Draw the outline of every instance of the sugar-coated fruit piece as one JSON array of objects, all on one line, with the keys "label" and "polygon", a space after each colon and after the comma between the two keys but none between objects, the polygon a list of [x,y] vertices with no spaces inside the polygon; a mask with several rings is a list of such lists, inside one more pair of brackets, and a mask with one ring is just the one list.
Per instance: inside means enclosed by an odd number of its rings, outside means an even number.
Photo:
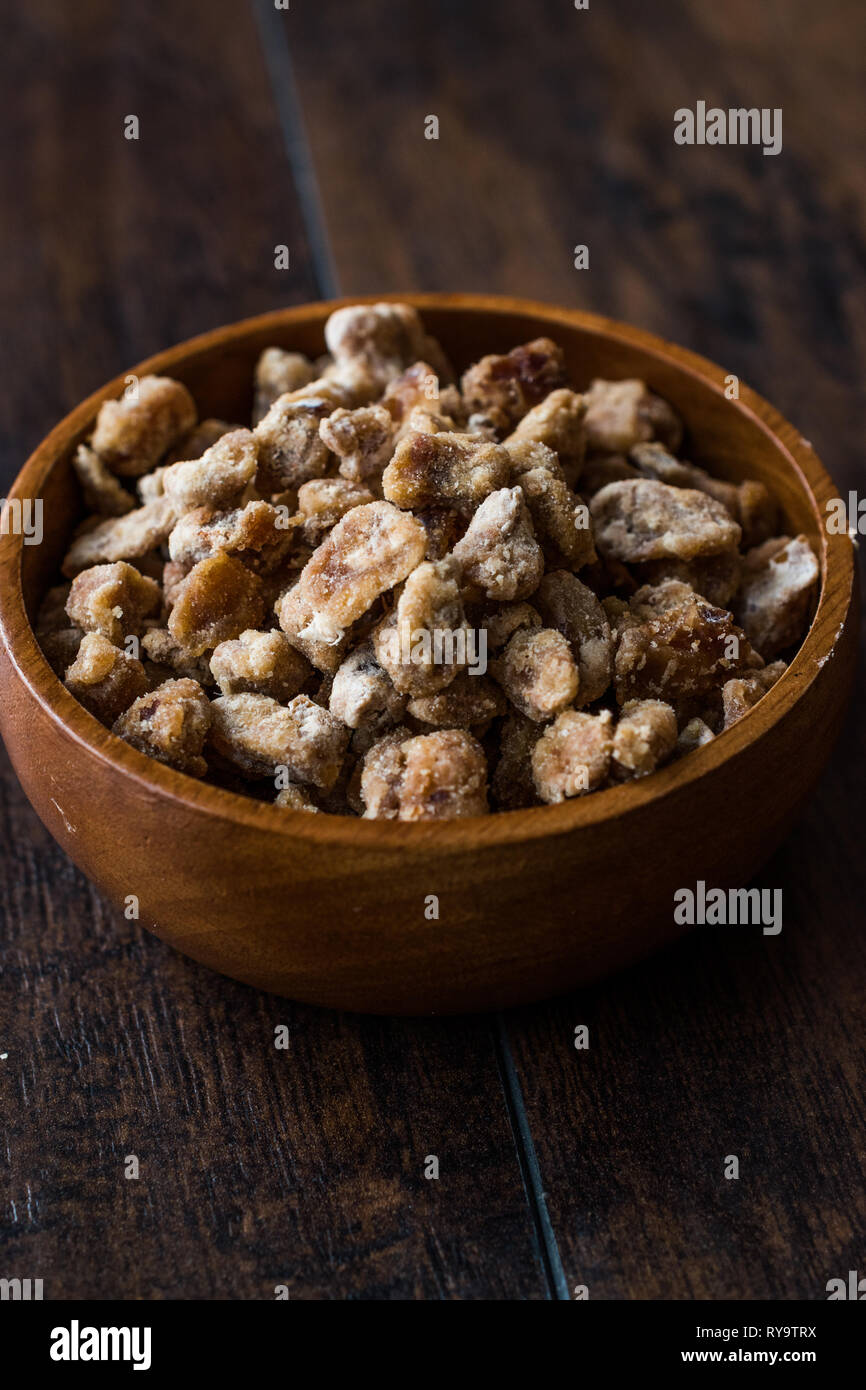
[{"label": "sugar-coated fruit piece", "polygon": [[136,700],[115,722],[113,732],[144,754],[193,777],[203,777],[207,771],[207,764],[202,752],[211,722],[211,705],[200,685],[193,679],[173,679],[165,682]]}]

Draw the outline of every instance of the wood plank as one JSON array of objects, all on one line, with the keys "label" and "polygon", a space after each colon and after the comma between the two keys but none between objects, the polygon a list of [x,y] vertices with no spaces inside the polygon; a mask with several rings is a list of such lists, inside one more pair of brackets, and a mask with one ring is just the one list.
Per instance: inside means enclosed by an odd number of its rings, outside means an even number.
[{"label": "wood plank", "polygon": [[[0,1270],[45,1279],[45,1298],[271,1298],[281,1282],[295,1299],[546,1297],[489,1025],[469,1019],[448,1027],[327,1015],[258,994],[185,961],[106,906],[55,846],[26,803],[4,756],[0,762],[2,970],[0,989]],[[0,162],[0,254],[9,321],[17,327],[0,342],[3,480],[61,414],[102,381],[157,348],[227,320],[316,296],[311,256],[283,149],[252,11],[226,1],[34,2],[12,16],[4,33],[4,87],[15,89]],[[122,122],[129,113],[140,118],[140,141],[125,142]],[[274,270],[273,247],[290,245],[291,272]],[[291,1032],[288,1052],[274,1049],[274,1028],[285,1022]],[[126,1154],[141,1162],[138,1181],[124,1178]],[[441,1161],[439,1181],[424,1178],[425,1157]]]},{"label": "wood plank", "polygon": [[[296,7],[284,21],[291,45],[344,291],[474,288],[572,303],[638,323],[721,362],[772,400],[812,440],[844,492],[861,482],[866,304],[862,273],[866,220],[862,181],[864,12],[840,0],[709,5],[687,0],[660,8],[623,0],[579,12],[554,0],[479,8],[446,0],[433,11],[375,0],[341,16],[341,41],[321,64],[329,18],[322,7]],[[817,795],[760,882],[784,890],[785,927],[779,938],[706,929],[674,952],[579,996],[508,1017],[507,1025],[567,1285],[588,1284],[591,1297],[823,1297],[826,1281],[856,1266],[866,1229],[863,1181],[866,1117],[855,1079],[862,1070],[866,949],[860,932],[866,877],[859,851],[864,735],[853,717]],[[774,158],[754,149],[679,147],[673,141],[673,112],[702,98],[710,105],[783,108],[784,149]],[[589,1053],[574,1051],[574,1027],[586,1021],[592,1030]],[[573,270],[571,248],[589,246],[590,271]],[[723,1179],[724,1156],[740,1156],[740,1181]],[[424,141],[425,115],[439,115],[440,140]]]}]

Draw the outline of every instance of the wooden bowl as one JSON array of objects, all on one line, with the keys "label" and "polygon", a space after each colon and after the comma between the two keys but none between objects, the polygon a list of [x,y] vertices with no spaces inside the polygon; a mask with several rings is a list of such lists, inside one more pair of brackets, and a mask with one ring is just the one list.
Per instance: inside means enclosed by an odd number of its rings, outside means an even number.
[{"label": "wooden bowl", "polygon": [[[0,540],[0,728],[26,795],[53,836],[120,912],[129,894],[139,898],[141,920],[163,939],[199,961],[257,987],[325,1006],[384,1013],[454,1012],[517,1004],[585,983],[647,954],[684,931],[674,923],[674,891],[702,880],[710,887],[745,886],[779,843],[824,766],[850,692],[855,658],[857,615],[854,554],[850,538],[826,534],[825,503],[838,492],[809,445],[772,407],[742,385],[739,400],[726,400],[724,369],[636,329],[591,315],[518,300],[469,295],[408,295],[460,369],[476,358],[543,334],[561,343],[577,387],[594,377],[641,377],[676,408],[688,427],[688,456],[724,477],[762,479],[780,500],[791,532],[806,532],[820,557],[823,580],[816,615],[796,660],[755,710],[710,744],[644,780],[562,804],[468,820],[413,825],[287,812],[195,781],[145,757],[103,728],[64,688],[40,653],[29,619],[57,571],[81,506],[69,456],[92,427],[100,402],[122,393],[123,376],[96,392],[57,426],[28,461],[9,496],[44,499],[44,541],[31,547],[12,534]],[[205,334],[145,361],[132,370],[178,377],[195,395],[202,415],[249,419],[253,365],[262,348],[275,343],[315,355],[323,351],[323,326],[335,303],[319,303],[277,312]],[[439,897],[438,919],[424,915],[429,894]]]}]

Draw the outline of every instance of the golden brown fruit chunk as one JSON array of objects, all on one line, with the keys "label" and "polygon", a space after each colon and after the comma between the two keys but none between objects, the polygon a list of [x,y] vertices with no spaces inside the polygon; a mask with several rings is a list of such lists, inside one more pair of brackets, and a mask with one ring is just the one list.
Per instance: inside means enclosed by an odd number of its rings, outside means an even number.
[{"label": "golden brown fruit chunk", "polygon": [[425,561],[418,565],[407,579],[395,610],[374,634],[375,655],[399,692],[418,696],[435,693],[453,680],[460,666],[465,665],[470,655],[469,638],[460,592],[460,567],[453,558],[433,563]]},{"label": "golden brown fruit chunk", "polygon": [[675,453],[682,440],[682,425],[675,413],[663,400],[649,391],[644,382],[636,379],[613,381],[595,379],[585,394],[586,412],[584,420],[587,448],[590,453],[626,453],[638,443],[658,438]]},{"label": "golden brown fruit chunk", "polygon": [[577,703],[582,706],[597,700],[607,689],[613,677],[613,646],[610,624],[604,609],[593,591],[568,571],[554,571],[544,577],[534,597],[534,603],[546,627],[555,629],[567,639],[578,668],[579,680]]},{"label": "golden brown fruit chunk", "polygon": [[262,631],[247,629],[237,638],[225,641],[216,646],[210,658],[210,670],[223,695],[250,693],[262,694],[281,702],[287,702],[299,693],[312,674],[312,669],[300,652],[293,648],[284,634],[277,630]]},{"label": "golden brown fruit chunk", "polygon": [[329,708],[331,713],[352,729],[365,728],[381,729],[399,721],[404,711],[405,697],[399,694],[387,673],[377,660],[372,640],[367,640],[354,649],[342,663],[334,676],[329,695]]},{"label": "golden brown fruit chunk", "polygon": [[749,639],[765,658],[769,659],[801,638],[808,622],[814,592],[819,576],[818,562],[805,535],[791,539],[785,537],[775,538],[748,552],[744,559],[742,585],[735,604],[736,615]]},{"label": "golden brown fruit chunk", "polygon": [[410,433],[399,444],[381,479],[385,498],[404,508],[423,508],[451,504],[472,509],[490,493],[508,484],[511,468],[510,456],[503,447],[469,434],[443,432],[438,434]]},{"label": "golden brown fruit chunk", "polygon": [[267,413],[273,403],[282,395],[296,391],[310,384],[315,376],[315,369],[311,361],[301,353],[287,351],[275,346],[264,349],[257,361],[254,378],[255,391],[252,423],[257,424]]},{"label": "golden brown fruit chunk", "polygon": [[461,672],[447,688],[437,694],[412,698],[406,707],[406,713],[422,723],[441,728],[469,728],[486,722],[505,713],[507,706],[503,693],[484,675]]},{"label": "golden brown fruit chunk", "polygon": [[470,596],[500,601],[509,601],[526,598],[537,588],[544,570],[544,557],[535,537],[532,521],[520,486],[500,489],[486,497],[475,513],[464,536],[454,548],[452,555],[462,568],[464,588]]},{"label": "golden brown fruit chunk", "polygon": [[745,677],[731,679],[722,688],[722,699],[724,728],[728,728],[750,710],[778,680],[787,668],[785,661],[777,661]]},{"label": "golden brown fruit chunk", "polygon": [[622,708],[615,730],[613,744],[613,772],[621,778],[636,778],[645,776],[652,772],[672,754],[677,744],[677,719],[674,709],[664,702],[656,700],[637,700],[626,703]]},{"label": "golden brown fruit chunk", "polygon": [[421,821],[480,815],[487,813],[486,761],[479,743],[465,731],[448,729],[399,741],[399,737],[389,736],[371,749],[367,756],[361,778],[361,794],[366,808],[364,818],[385,818],[409,821]]},{"label": "golden brown fruit chunk", "polygon": [[164,493],[174,501],[178,517],[195,508],[206,506],[215,510],[225,507],[235,502],[256,474],[258,451],[257,441],[251,431],[239,429],[224,434],[198,458],[177,462],[163,471],[162,484]]},{"label": "golden brown fruit chunk", "polygon": [[548,446],[569,469],[571,483],[576,480],[583,462],[585,447],[585,425],[586,404],[582,395],[567,389],[558,389],[552,391],[520,420],[512,434],[504,442],[509,449],[516,444],[539,443]]},{"label": "golden brown fruit chunk", "polygon": [[373,493],[365,486],[342,477],[314,479],[303,484],[298,491],[298,508],[303,521],[303,537],[305,542],[315,547],[321,542],[325,533],[354,507],[375,501]]},{"label": "golden brown fruit chunk", "polygon": [[380,475],[392,456],[394,439],[393,421],[388,411],[380,404],[350,410],[340,408],[321,421],[319,428],[321,440],[340,460],[339,469],[341,476],[357,483]]},{"label": "golden brown fruit chunk", "polygon": [[212,717],[211,740],[217,753],[244,776],[254,778],[271,775],[277,768],[286,767],[290,778],[327,790],[334,784],[340,771],[350,732],[342,723],[306,695],[297,695],[285,706],[263,695],[246,693],[219,697],[211,703]]},{"label": "golden brown fruit chunk", "polygon": [[177,642],[195,657],[215,647],[221,642],[237,636],[246,629],[258,627],[264,615],[264,601],[261,583],[238,559],[221,552],[197,563],[182,585],[168,620],[168,629]]},{"label": "golden brown fruit chunk", "polygon": [[136,507],[135,499],[122,485],[97,453],[86,445],[80,444],[73,458],[73,466],[80,483],[86,505],[94,512],[104,516],[122,516]]},{"label": "golden brown fruit chunk", "polygon": [[182,384],[169,378],[145,376],[118,401],[105,401],[100,408],[91,446],[113,472],[121,476],[136,477],[151,470],[167,450],[195,425],[197,414],[195,404],[190,394]]},{"label": "golden brown fruit chunk", "polygon": [[207,773],[207,763],[201,754],[211,721],[211,706],[199,683],[189,678],[165,681],[154,690],[138,698],[115,722],[113,732],[144,754],[191,776],[202,777]]},{"label": "golden brown fruit chunk", "polygon": [[186,513],[173,529],[169,538],[169,550],[172,560],[189,568],[204,559],[219,553],[235,555],[257,573],[268,573],[280,565],[294,540],[295,524],[284,512],[261,499],[228,511],[215,511],[202,507]]},{"label": "golden brown fruit chunk", "polygon": [[524,473],[519,479],[537,535],[542,545],[547,564],[556,568],[578,569],[596,560],[593,525],[588,507],[568,487],[564,481],[551,475],[547,469],[533,469]]},{"label": "golden brown fruit chunk", "polygon": [[158,613],[161,605],[160,587],[155,581],[140,574],[135,568],[124,562],[96,566],[81,573],[74,579],[66,604],[66,611],[72,623],[85,632],[98,632],[116,645],[120,645],[126,635],[140,635],[144,619]]},{"label": "golden brown fruit chunk", "polygon": [[333,413],[335,403],[322,394],[288,393],[279,397],[255,427],[253,432],[258,448],[258,466],[255,483],[260,493],[267,495],[298,487],[303,482],[326,473],[330,456],[327,446],[320,436],[320,423]]},{"label": "golden brown fruit chunk", "polygon": [[738,548],[741,531],[722,504],[702,492],[647,480],[635,480],[608,484],[591,499],[591,507],[597,546],[603,556],[627,562],[640,562],[669,558],[690,560],[698,556],[714,555]]},{"label": "golden brown fruit chunk", "polygon": [[771,535],[777,518],[777,507],[763,483],[752,480],[736,484],[715,477],[703,469],[677,459],[662,445],[657,443],[644,443],[635,446],[628,456],[644,476],[672,485],[704,491],[725,506],[734,520],[742,527],[744,545],[754,545]]},{"label": "golden brown fruit chunk", "polygon": [[485,413],[502,422],[503,427],[512,429],[531,408],[539,404],[547,395],[565,384],[562,350],[549,338],[540,338],[513,348],[507,355],[492,354],[483,357],[465,372],[461,381],[463,398],[470,413]]},{"label": "golden brown fruit chunk", "polygon": [[349,382],[358,394],[369,400],[381,394],[387,385],[413,364],[421,360],[429,362],[440,377],[450,380],[450,368],[439,344],[427,334],[416,310],[407,304],[383,302],[371,305],[348,306],[335,311],[328,320],[325,330],[326,344],[335,361],[331,370],[338,380]]},{"label": "golden brown fruit chunk", "polygon": [[621,706],[633,699],[659,698],[680,709],[680,703],[707,695],[729,677],[757,663],[746,636],[733,623],[730,613],[714,607],[690,591],[684,601],[636,627],[631,627],[621,632],[615,658],[615,684],[617,701]]},{"label": "golden brown fruit chunk", "polygon": [[63,574],[71,577],[92,565],[145,556],[163,543],[173,528],[177,516],[170,498],[160,497],[120,517],[109,519],[82,533],[74,539],[63,562]]},{"label": "golden brown fruit chunk", "polygon": [[154,628],[144,634],[142,641],[142,648],[148,659],[158,668],[166,668],[163,675],[167,679],[170,673],[177,677],[191,679],[204,686],[210,687],[214,684],[207,655],[201,654],[194,654],[177,641],[167,629]]},{"label": "golden brown fruit chunk", "polygon": [[[352,508],[332,530],[304,567],[297,585],[282,601],[279,615],[281,625],[290,637],[295,630],[300,637],[333,644],[341,639],[346,629],[369,609],[377,597],[407,577],[423,558],[426,545],[425,530],[414,518],[386,502],[382,501]],[[306,610],[311,615],[302,628],[294,629],[294,623]]]},{"label": "golden brown fruit chunk", "polygon": [[110,725],[136,698],[147,690],[148,683],[144,668],[138,660],[131,657],[99,633],[89,633],[82,638],[75,660],[66,672],[64,683],[81,704],[106,725]]},{"label": "golden brown fruit chunk", "polygon": [[612,716],[607,709],[596,715],[566,709],[544,732],[532,750],[532,765],[535,788],[542,802],[553,804],[595,790],[607,780],[613,751]]},{"label": "golden brown fruit chunk", "polygon": [[522,713],[536,722],[543,722],[551,718],[571,704],[578,693],[579,683],[578,671],[568,642],[562,634],[550,628],[518,630],[510,640],[504,652],[490,667],[491,672],[515,707]]}]

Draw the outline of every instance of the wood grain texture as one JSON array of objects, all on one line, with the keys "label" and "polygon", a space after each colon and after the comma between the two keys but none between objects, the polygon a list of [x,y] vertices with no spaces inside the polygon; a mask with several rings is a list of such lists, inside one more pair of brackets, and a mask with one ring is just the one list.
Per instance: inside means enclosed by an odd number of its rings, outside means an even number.
[{"label": "wood grain texture", "polygon": [[[534,295],[633,321],[727,365],[795,421],[821,454],[841,489],[864,489],[862,446],[866,344],[863,71],[866,13],[850,0],[710,3],[678,0],[659,6],[621,0],[577,12],[568,4],[437,5],[435,21],[395,0],[375,0],[342,16],[346,47],[330,50],[328,67],[311,61],[323,40],[326,7],[297,7],[286,20],[343,291],[470,288]],[[866,1121],[856,1079],[863,1069],[866,871],[860,850],[866,746],[860,714],[866,697],[862,674],[852,715],[814,801],[760,882],[784,888],[785,926],[779,938],[707,933],[595,990],[507,1018],[566,1285],[589,1284],[591,1298],[823,1298],[826,1280],[858,1264],[866,1235],[861,1183]],[[721,105],[783,107],[784,153],[767,159],[754,149],[675,146],[672,113],[700,99]],[[742,1157],[739,1183],[721,1178],[727,1153]],[[591,1051],[574,1051],[574,1026],[590,1023]],[[590,247],[590,271],[573,270],[571,247]],[[440,115],[440,141],[424,142],[424,116]],[[629,863],[640,862],[641,846],[623,846]]]},{"label": "wood grain texture", "polygon": [[[0,786],[2,963],[0,1027],[0,1274],[44,1277],[46,1297],[272,1298],[275,1283],[288,1283],[293,1298],[532,1298],[546,1295],[489,1026],[466,1021],[449,1030],[334,1017],[286,1005],[193,966],[105,905],[54,844],[28,806],[3,754]],[[251,12],[226,0],[135,0],[118,8],[104,0],[35,0],[7,21],[1,61],[8,114],[0,150],[0,265],[7,330],[0,340],[2,480],[7,486],[34,444],[84,394],[149,351],[236,317],[315,296],[308,252]],[[290,245],[291,272],[274,271],[273,246]],[[131,1152],[141,1159],[141,1180],[125,1180],[122,1159]],[[140,115],[140,142],[123,141],[123,117]],[[290,1026],[290,1053],[273,1049],[273,1028]],[[441,1180],[423,1179],[424,1157],[440,1156]]]}]

